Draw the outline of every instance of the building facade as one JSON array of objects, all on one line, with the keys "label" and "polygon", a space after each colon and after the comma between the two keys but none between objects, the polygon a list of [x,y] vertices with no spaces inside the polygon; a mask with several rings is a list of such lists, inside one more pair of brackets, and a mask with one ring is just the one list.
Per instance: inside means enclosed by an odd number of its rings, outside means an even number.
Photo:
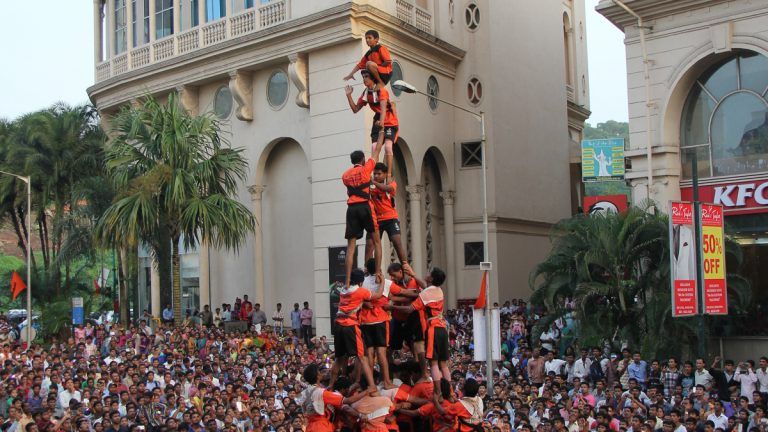
[{"label": "building facade", "polygon": [[[630,148],[627,154],[633,166],[627,176],[631,183],[635,202],[640,203],[649,196],[663,207],[670,200],[692,200],[693,161],[695,157],[701,201],[723,204],[726,216],[726,224],[741,245],[745,260],[741,274],[748,278],[759,303],[765,303],[768,285],[759,273],[768,263],[768,156],[768,3],[745,0],[628,0],[623,3],[634,15],[613,0],[603,0],[596,9],[625,33],[629,104]],[[637,16],[644,21],[641,29],[638,25]],[[644,66],[648,66],[647,79]]]},{"label": "building facade", "polygon": [[[258,223],[256,233],[237,254],[202,247],[185,255],[189,265],[185,296],[191,305],[229,303],[246,293],[270,312],[278,301],[289,311],[294,302],[309,301],[314,310],[319,334],[330,333],[329,289],[344,241],[345,191],[339,177],[349,165],[349,153],[357,148],[370,152],[371,113],[353,115],[347,106],[343,78],[366,51],[363,36],[367,29],[376,29],[395,60],[392,80],[402,79],[435,96],[486,115],[488,199],[490,260],[494,265],[491,282],[493,298],[528,297],[528,273],[549,251],[549,228],[558,220],[571,214],[578,205],[578,145],[589,102],[583,0],[524,0],[507,3],[493,0],[98,0],[94,1],[95,82],[88,92],[106,123],[119,108],[149,93],[161,96],[177,91],[184,107],[192,113],[212,112],[225,121],[225,131],[233,146],[245,148],[251,164],[249,180],[241,186],[239,199],[250,204]],[[478,295],[483,246],[480,125],[474,117],[421,95],[393,91],[400,120],[400,138],[395,148],[395,178],[399,185],[396,201],[411,262],[419,274],[436,265],[445,268],[449,276],[446,288],[449,304]],[[146,256],[139,284],[146,288],[143,297],[155,315],[160,313],[162,288]],[[384,240],[385,266],[394,255]],[[356,97],[362,92],[359,75],[353,83]]]}]

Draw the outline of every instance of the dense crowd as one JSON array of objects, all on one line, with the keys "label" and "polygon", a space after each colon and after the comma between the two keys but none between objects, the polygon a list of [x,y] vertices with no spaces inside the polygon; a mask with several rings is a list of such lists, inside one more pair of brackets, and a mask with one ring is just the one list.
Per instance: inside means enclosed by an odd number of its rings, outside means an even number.
[{"label": "dense crowd", "polygon": [[[470,308],[446,311],[450,344],[451,379],[435,383],[423,369],[406,343],[389,353],[391,382],[384,386],[378,364],[373,370],[379,393],[372,393],[363,377],[356,384],[343,373],[323,395],[325,406],[340,405],[332,419],[337,430],[377,430],[366,420],[378,398],[393,401],[384,430],[462,430],[586,432],[590,431],[765,432],[768,419],[765,415],[768,386],[768,359],[736,363],[717,359],[712,362],[645,359],[628,349],[616,353],[562,342],[572,323],[562,319],[541,334],[530,335],[539,314],[518,299],[501,306],[503,361],[495,363],[493,396],[486,389],[484,364],[472,361],[472,316]],[[34,345],[27,352],[20,341],[9,338],[9,326],[2,325],[0,387],[0,428],[7,432],[101,431],[205,432],[289,431],[308,430],[309,416],[318,414],[317,400],[308,391],[330,383],[334,353],[325,336],[310,337],[308,343],[300,336],[301,324],[283,326],[278,312],[265,323],[259,313],[246,331],[226,332],[223,321],[206,320],[176,327],[158,320],[142,320],[132,325],[110,324],[78,326],[70,338]],[[460,402],[476,411],[460,422],[450,407]],[[334,403],[329,395],[340,395]]]}]

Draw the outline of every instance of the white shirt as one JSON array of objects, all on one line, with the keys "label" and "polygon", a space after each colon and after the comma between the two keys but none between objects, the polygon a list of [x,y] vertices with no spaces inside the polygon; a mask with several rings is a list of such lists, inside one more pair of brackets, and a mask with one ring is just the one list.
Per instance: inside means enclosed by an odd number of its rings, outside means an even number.
[{"label": "white shirt", "polygon": [[57,404],[61,409],[65,409],[69,408],[70,401],[73,399],[77,400],[79,402],[83,399],[80,392],[76,390],[74,392],[70,392],[67,390],[63,390],[65,391],[59,393]]},{"label": "white shirt", "polygon": [[741,388],[740,396],[747,397],[750,404],[753,403],[753,393],[756,389],[758,380],[756,374],[750,369],[746,371],[738,370],[734,377],[734,381],[740,382]]},{"label": "white shirt", "polygon": [[574,361],[573,376],[579,378],[583,381],[585,377],[589,377],[589,369],[591,365],[592,361],[589,357],[584,359],[580,358]]},{"label": "white shirt", "polygon": [[728,422],[728,417],[722,412],[718,417],[715,413],[708,415],[707,420],[714,422],[715,429],[720,428],[723,430],[727,430]]},{"label": "white shirt", "polygon": [[558,375],[563,373],[566,362],[561,359],[554,358],[550,361],[545,362],[545,374],[550,374],[548,373],[553,372]]},{"label": "white shirt", "polygon": [[759,385],[759,391],[763,393],[768,392],[768,370],[765,370],[758,368],[755,372]]},{"label": "white shirt", "polygon": [[702,385],[705,389],[709,389],[711,386],[711,384],[714,379],[711,375],[705,368],[700,371],[696,370],[694,373],[695,377],[695,385]]}]

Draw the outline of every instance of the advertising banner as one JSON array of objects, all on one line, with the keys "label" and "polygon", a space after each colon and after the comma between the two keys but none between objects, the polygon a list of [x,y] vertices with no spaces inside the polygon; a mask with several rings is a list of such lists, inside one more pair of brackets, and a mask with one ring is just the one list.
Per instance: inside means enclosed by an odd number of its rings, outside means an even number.
[{"label": "advertising banner", "polygon": [[624,138],[608,139],[583,140],[581,145],[582,155],[582,177],[583,181],[623,180],[625,173],[624,148]]},{"label": "advertising banner", "polygon": [[672,313],[674,317],[692,316],[698,314],[698,292],[696,282],[696,244],[694,232],[693,204],[688,202],[670,202],[669,223],[670,253],[671,266],[670,268],[672,296]]},{"label": "advertising banner", "polygon": [[584,196],[583,209],[586,214],[592,214],[608,212],[621,213],[627,210],[628,206],[628,199],[626,195],[603,195],[599,196]]},{"label": "advertising banner", "polygon": [[[473,323],[474,361],[486,361],[487,354],[486,335],[486,316],[483,309],[473,309]],[[502,360],[500,329],[500,312],[498,308],[491,309],[492,339],[492,354],[494,362]]]},{"label": "advertising banner", "polygon": [[[768,213],[768,179],[759,179],[755,180],[724,182],[699,185],[699,195],[700,201],[712,203],[723,206],[725,215],[738,215]],[[681,187],[681,194],[682,200],[693,200],[693,188],[689,186]]]},{"label": "advertising banner", "polygon": [[82,297],[73,297],[72,300],[72,325],[84,325],[84,303]]},{"label": "advertising banner", "polygon": [[728,311],[727,292],[725,274],[724,225],[723,207],[719,205],[707,204],[701,204],[702,236],[701,240],[702,250],[704,295],[703,296],[705,314],[720,315],[726,315]]}]

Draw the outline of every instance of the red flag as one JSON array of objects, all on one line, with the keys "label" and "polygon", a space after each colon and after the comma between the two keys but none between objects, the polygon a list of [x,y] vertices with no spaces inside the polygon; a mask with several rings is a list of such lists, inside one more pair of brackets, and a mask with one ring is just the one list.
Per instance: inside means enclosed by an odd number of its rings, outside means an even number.
[{"label": "red flag", "polygon": [[16,299],[20,293],[28,287],[26,285],[20,276],[16,271],[12,271],[11,284],[10,286],[12,295],[12,301]]},{"label": "red flag", "polygon": [[93,281],[95,295],[97,295],[97,297],[100,293],[100,288],[97,277]]},{"label": "red flag", "polygon": [[486,280],[487,272],[483,271],[481,286],[479,295],[474,305],[474,309],[482,309],[486,307]]}]

